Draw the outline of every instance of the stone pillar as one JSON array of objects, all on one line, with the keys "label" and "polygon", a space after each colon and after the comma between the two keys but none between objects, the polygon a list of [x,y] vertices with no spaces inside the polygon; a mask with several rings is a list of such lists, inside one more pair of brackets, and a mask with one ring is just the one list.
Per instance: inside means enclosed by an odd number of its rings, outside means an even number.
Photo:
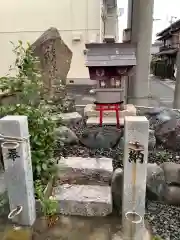
[{"label": "stone pillar", "polygon": [[12,211],[18,207],[22,207],[22,212],[16,217],[11,219],[12,221],[21,225],[32,226],[36,218],[35,198],[34,193],[33,178],[30,147],[28,125],[27,116],[7,116],[0,119],[0,138],[2,138],[2,153],[4,162],[5,172],[5,181],[7,189],[9,200],[10,207],[10,211]]},{"label": "stone pillar", "polygon": [[154,0],[147,0],[149,1],[141,0],[133,0],[132,11],[132,27],[131,42],[137,44],[137,48],[136,53],[137,63],[136,70],[134,76],[130,80],[130,91],[127,93],[130,94],[129,98],[130,102],[136,105],[148,106],[149,83],[150,59],[150,52],[152,41],[152,32],[153,16]]},{"label": "stone pillar", "polygon": [[[124,238],[122,239],[135,239],[139,240],[143,239],[141,236],[145,230],[144,223],[145,206],[146,186],[147,166],[148,152],[148,148],[149,122],[146,117],[142,116],[125,116],[125,132],[124,159],[124,163],[123,190],[122,213],[123,230]],[[137,236],[134,238],[132,237]]]},{"label": "stone pillar", "polygon": [[180,50],[177,54],[177,61],[176,59],[177,71],[176,82],[174,94],[174,99],[173,108],[178,109],[180,109]]}]

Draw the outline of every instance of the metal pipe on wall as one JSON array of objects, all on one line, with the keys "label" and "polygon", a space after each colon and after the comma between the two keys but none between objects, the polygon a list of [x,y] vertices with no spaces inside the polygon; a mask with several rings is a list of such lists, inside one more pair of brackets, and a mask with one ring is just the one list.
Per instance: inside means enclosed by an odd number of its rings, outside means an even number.
[{"label": "metal pipe on wall", "polygon": [[128,15],[127,24],[127,28],[131,29],[132,25],[132,12],[133,4],[133,0],[128,0]]}]

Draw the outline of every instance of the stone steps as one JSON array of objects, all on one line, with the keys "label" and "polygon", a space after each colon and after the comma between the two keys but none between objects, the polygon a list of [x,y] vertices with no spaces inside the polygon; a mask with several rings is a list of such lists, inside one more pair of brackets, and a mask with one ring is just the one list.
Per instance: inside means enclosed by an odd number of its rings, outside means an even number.
[{"label": "stone steps", "polygon": [[[103,119],[103,123],[101,124],[106,125],[108,125],[113,126],[117,124],[116,118],[114,117],[104,117]],[[89,117],[86,122],[87,127],[88,126],[99,125],[99,117]],[[124,126],[124,118],[120,118],[119,120],[120,122],[120,126]]]},{"label": "stone steps", "polygon": [[61,182],[66,183],[70,183],[70,182],[78,184],[86,184],[83,182],[85,182],[90,185],[109,185],[110,180],[113,172],[112,162],[112,158],[91,158],[73,157],[70,157],[66,158],[62,158],[58,166],[59,170],[58,176],[61,181]]},{"label": "stone steps", "polygon": [[59,213],[66,215],[92,216],[105,216],[109,215],[112,211],[112,202],[111,189],[109,186],[81,185],[74,185],[64,184],[58,186],[53,189],[53,193],[54,199],[58,201],[59,203]]},{"label": "stone steps", "polygon": [[58,165],[59,169],[58,177],[60,184],[54,187],[52,195],[59,203],[59,213],[67,215],[94,216],[106,216],[112,212],[112,199],[111,188],[109,185],[113,171],[111,158],[93,158],[71,157],[66,158],[62,158]]}]

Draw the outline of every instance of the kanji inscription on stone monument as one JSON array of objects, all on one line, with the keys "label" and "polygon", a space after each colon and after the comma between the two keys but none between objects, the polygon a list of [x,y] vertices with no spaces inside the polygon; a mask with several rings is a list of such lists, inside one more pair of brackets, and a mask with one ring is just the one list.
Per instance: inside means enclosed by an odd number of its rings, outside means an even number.
[{"label": "kanji inscription on stone monument", "polygon": [[130,141],[129,146],[129,156],[128,160],[130,163],[134,162],[132,163],[136,163],[138,162],[142,164],[144,163],[144,155],[143,150],[144,152],[144,146],[139,144],[138,142],[132,143]]},{"label": "kanji inscription on stone monument", "polygon": [[14,162],[16,159],[20,157],[18,154],[17,150],[15,149],[8,149],[8,159],[10,159]]}]

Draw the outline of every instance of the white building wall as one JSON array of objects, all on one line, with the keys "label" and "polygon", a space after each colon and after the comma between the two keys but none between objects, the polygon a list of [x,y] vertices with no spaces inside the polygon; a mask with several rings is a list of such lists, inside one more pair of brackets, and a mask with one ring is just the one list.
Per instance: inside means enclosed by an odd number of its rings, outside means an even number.
[{"label": "white building wall", "polygon": [[154,45],[152,44],[150,53],[152,54],[150,55],[157,54],[159,51],[160,46],[156,45]]},{"label": "white building wall", "polygon": [[[0,77],[8,72],[9,66],[13,63],[14,57],[10,41],[15,43],[19,40],[25,42],[29,41],[32,43],[46,30],[51,27],[54,27],[58,29],[64,41],[73,52],[73,56],[70,70],[68,76],[68,81],[74,80],[74,83],[85,84],[90,84],[93,82],[89,80],[89,75],[88,70],[85,66],[85,60],[83,51],[85,48],[85,43],[94,38],[99,42],[100,34],[100,26],[101,19],[100,0],[51,0],[53,1],[45,0],[8,0],[0,2],[0,67]],[[77,33],[81,35],[81,41],[77,42],[72,42],[73,34]]]},{"label": "white building wall", "polygon": [[110,35],[115,36],[115,37],[118,42],[118,23],[117,8],[115,7],[113,8],[108,10],[107,15],[107,17],[105,23],[105,35]]}]

